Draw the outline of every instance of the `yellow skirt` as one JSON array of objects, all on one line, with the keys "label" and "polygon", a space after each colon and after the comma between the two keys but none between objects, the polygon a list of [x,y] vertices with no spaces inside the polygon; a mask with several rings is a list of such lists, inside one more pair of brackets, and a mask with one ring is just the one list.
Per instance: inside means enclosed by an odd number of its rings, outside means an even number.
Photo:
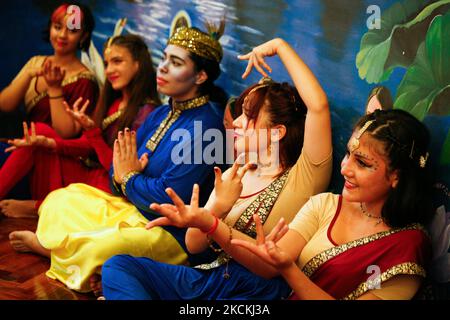
[{"label": "yellow skirt", "polygon": [[39,209],[39,220],[36,234],[41,245],[47,249],[51,250],[51,266],[46,275],[51,278],[59,280],[72,289],[82,292],[90,291],[89,278],[95,273],[101,273],[101,267],[107,259],[118,254],[127,254],[138,257],[147,257],[159,261],[171,264],[187,264],[187,255],[177,241],[170,233],[159,227],[146,230],[145,226],[148,221],[134,206],[123,198],[113,196],[100,190],[85,184],[72,184],[65,188],[56,190],[48,195]]}]

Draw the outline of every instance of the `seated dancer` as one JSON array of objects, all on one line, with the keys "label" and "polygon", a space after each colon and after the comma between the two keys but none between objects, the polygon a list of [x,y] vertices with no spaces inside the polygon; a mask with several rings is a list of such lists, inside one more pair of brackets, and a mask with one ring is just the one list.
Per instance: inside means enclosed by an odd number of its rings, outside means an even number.
[{"label": "seated dancer", "polygon": [[91,12],[88,7],[74,2],[80,8],[81,16],[81,29],[71,28],[70,23],[71,15],[69,8],[73,3],[66,3],[57,7],[53,12],[48,23],[48,28],[45,32],[45,38],[53,46],[53,56],[36,56],[30,59],[13,81],[4,89],[0,93],[0,111],[11,112],[18,108],[21,102],[25,102],[26,120],[45,123],[53,127],[62,138],[68,138],[76,136],[81,129],[72,118],[64,111],[63,100],[71,105],[80,97],[90,100],[89,110],[94,109],[98,88],[94,75],[82,64],[77,55],[79,49],[88,51],[91,40],[91,35],[95,26],[95,22]]},{"label": "seated dancer", "polygon": [[[195,28],[181,28],[171,36],[164,51],[164,58],[157,68],[157,88],[160,93],[171,97],[169,104],[158,107],[149,115],[137,132],[127,128],[119,132],[113,148],[113,165],[110,172],[113,195],[85,184],[72,184],[49,194],[39,209],[39,220],[36,234],[29,232],[14,237],[15,246],[51,257],[51,268],[46,274],[51,278],[60,280],[70,288],[83,292],[94,290],[103,263],[111,256],[122,253],[148,257],[176,264],[183,264],[188,262],[184,241],[185,230],[176,228],[156,228],[149,233],[145,228],[147,222],[159,216],[148,208],[151,202],[167,202],[169,198],[164,191],[167,186],[172,186],[186,201],[191,195],[191,186],[195,183],[201,184],[207,192],[212,190],[214,179],[213,163],[208,163],[202,159],[198,162],[190,156],[199,151],[205,154],[209,145],[196,136],[197,130],[203,132],[214,129],[223,134],[223,111],[226,100],[214,100],[225,95],[222,90],[213,84],[220,73],[220,63],[222,56],[222,49],[218,39]],[[183,150],[183,161],[179,162],[178,155],[171,150]],[[218,154],[224,152],[215,148]],[[180,132],[183,136],[180,142]]]},{"label": "seated dancer", "polygon": [[[52,127],[61,138],[72,138],[78,135],[81,129],[79,125],[65,110],[64,100],[72,106],[79,97],[90,101],[85,112],[91,113],[97,103],[98,86],[94,75],[82,64],[77,55],[79,49],[87,51],[91,41],[91,35],[95,25],[95,21],[89,8],[77,3],[65,3],[57,7],[53,12],[48,23],[48,28],[45,32],[46,39],[53,46],[53,54],[49,56],[36,56],[30,59],[13,81],[0,92],[0,112],[10,112],[17,111],[20,105],[24,102],[27,121],[42,122]],[[8,192],[0,191],[0,208],[0,212],[9,216],[16,214],[20,216],[29,214],[35,210],[33,201],[4,200],[8,193],[20,180],[16,180],[16,174],[26,176],[19,170],[26,161],[21,152],[14,152],[5,161],[2,166],[9,174],[0,178],[0,187]],[[81,14],[81,29],[69,28],[71,16],[69,8],[72,4],[79,6]],[[22,180],[19,190],[15,190],[15,196],[21,196],[29,193]],[[1,144],[0,153],[8,148],[8,144]],[[14,178],[13,182],[9,181],[9,177]],[[31,184],[36,183],[31,179]],[[32,196],[35,190],[31,190]]]},{"label": "seated dancer", "polygon": [[[156,226],[173,225],[180,227],[190,226],[186,235],[186,243],[190,252],[200,252],[211,246],[219,253],[217,259],[209,264],[202,264],[195,267],[176,266],[158,262],[148,258],[123,255],[113,257],[104,264],[102,282],[105,299],[274,299],[288,296],[290,289],[281,277],[268,280],[255,275],[240,263],[243,257],[235,255],[235,248],[229,244],[230,238],[249,236],[254,237],[256,233],[253,215],[258,216],[264,222],[263,233],[269,233],[281,217],[289,222],[312,195],[325,191],[329,183],[332,167],[332,152],[330,114],[326,95],[315,76],[287,42],[281,39],[273,39],[253,49],[252,53],[239,57],[249,61],[243,77],[247,76],[254,66],[266,77],[266,72],[261,68],[261,64],[270,71],[270,67],[263,62],[264,57],[278,55],[295,84],[295,88],[286,83],[278,83],[267,80],[248,88],[237,100],[238,105],[241,101],[243,113],[233,123],[235,130],[235,147],[239,153],[251,159],[251,153],[256,153],[257,169],[251,170],[251,161],[239,169],[238,161],[222,175],[217,168],[215,188],[205,208],[199,208],[198,196],[199,187],[195,184],[190,207],[170,187],[166,191],[175,204],[151,205],[152,209],[165,216],[148,223],[151,232]],[[245,142],[257,136],[262,143],[254,145]],[[266,145],[261,137],[268,137]]]},{"label": "seated dancer", "polygon": [[[430,240],[423,226],[429,222],[433,214],[427,149],[429,142],[429,134],[427,128],[413,116],[401,110],[376,111],[360,119],[348,144],[348,151],[341,164],[341,173],[346,181],[341,195],[325,193],[312,197],[287,228],[286,222],[281,221],[269,236],[265,237],[260,230],[257,242],[242,238],[230,242],[248,249],[246,256],[254,262],[246,265],[258,275],[269,277],[280,274],[284,277],[294,291],[293,299],[410,299],[414,297],[423,281],[430,257]],[[258,231],[262,225],[258,220]]]},{"label": "seated dancer", "polygon": [[14,169],[7,165],[0,169],[0,178],[3,182],[0,188],[0,198],[8,193],[9,189],[27,173],[31,172],[31,182],[32,197],[37,200],[30,212],[10,211],[9,205],[10,201],[6,200],[0,204],[5,215],[11,217],[19,217],[28,215],[37,216],[37,209],[44,198],[52,191],[66,186],[72,183],[85,183],[110,193],[108,172],[112,163],[112,144],[119,130],[129,127],[135,130],[141,125],[147,116],[160,102],[156,89],[156,75],[147,46],[140,37],[133,35],[112,37],[108,42],[105,50],[106,72],[107,80],[104,86],[101,100],[97,109],[95,116],[101,124],[101,128],[96,126],[94,121],[84,113],[90,101],[85,102],[82,108],[78,110],[82,97],[75,102],[72,111],[66,103],[66,110],[83,128],[82,136],[77,139],[61,139],[50,127],[40,123],[31,125],[31,137],[24,122],[24,139],[16,139],[9,142],[13,145],[6,150],[22,149],[13,152],[20,154],[20,162],[15,164]]}]

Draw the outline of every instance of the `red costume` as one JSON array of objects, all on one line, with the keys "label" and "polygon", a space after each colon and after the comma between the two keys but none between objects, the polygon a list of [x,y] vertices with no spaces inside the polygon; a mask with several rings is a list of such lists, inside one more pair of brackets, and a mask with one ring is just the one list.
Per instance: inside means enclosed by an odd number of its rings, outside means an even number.
[{"label": "red costume", "polygon": [[[46,195],[52,191],[66,186],[72,183],[85,183],[110,193],[108,172],[112,162],[112,149],[105,141],[100,128],[96,128],[83,132],[80,138],[74,139],[63,139],[48,125],[41,123],[36,123],[36,135],[43,135],[55,139],[57,146],[55,150],[38,147],[30,147],[20,148],[14,151],[0,170],[0,199],[6,196],[10,189],[28,173],[30,173],[30,186],[32,198],[38,201],[37,208]],[[147,104],[141,107],[131,129],[136,130],[150,112],[154,109],[153,105]],[[116,100],[108,111],[107,116],[114,116],[118,111],[120,100]],[[115,133],[116,120],[105,130],[106,135]],[[96,157],[96,161],[92,161],[92,156]],[[111,137],[107,137],[108,141],[112,141]]]}]

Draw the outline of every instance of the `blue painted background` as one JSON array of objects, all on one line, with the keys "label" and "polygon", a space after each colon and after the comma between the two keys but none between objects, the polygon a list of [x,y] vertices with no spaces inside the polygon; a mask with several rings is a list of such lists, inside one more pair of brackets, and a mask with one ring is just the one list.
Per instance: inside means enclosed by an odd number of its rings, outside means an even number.
[{"label": "blue painted background", "polygon": [[[171,20],[178,10],[184,9],[190,14],[194,26],[201,27],[205,19],[216,21],[225,13],[227,23],[225,33],[221,40],[224,50],[222,65],[223,74],[217,82],[231,95],[237,95],[247,86],[260,78],[260,74],[254,73],[245,81],[240,80],[246,64],[236,59],[236,54],[245,53],[255,46],[274,37],[282,37],[292,45],[317,76],[328,95],[332,112],[335,166],[331,190],[339,193],[343,185],[339,172],[339,166],[353,122],[364,112],[366,98],[373,87],[359,78],[355,60],[363,34],[367,32],[366,22],[370,15],[365,11],[369,5],[377,5],[383,10],[396,1],[366,0],[294,0],[290,1],[270,0],[249,0],[245,1],[231,0],[216,1],[150,0],[136,1],[114,0],[87,0],[81,2],[88,4],[94,13],[97,25],[93,39],[98,49],[102,48],[104,40],[112,34],[117,18],[128,17],[126,31],[142,35],[151,49],[155,66],[160,58],[168,36]],[[0,88],[6,86],[29,58],[37,54],[51,54],[51,46],[41,40],[41,33],[51,12],[49,8],[56,2],[51,0],[17,0],[2,3],[1,16],[8,21],[0,31],[0,53],[2,57],[0,80]],[[438,165],[438,156],[450,123],[449,117],[435,117],[426,117],[425,122],[432,132],[433,140],[431,161],[437,173],[436,181],[450,187],[450,173],[449,166]],[[290,81],[280,61],[271,57],[268,61],[274,70],[272,77],[279,81]],[[398,67],[385,85],[391,89],[393,97],[405,71]],[[439,197],[449,210],[449,196]]]}]

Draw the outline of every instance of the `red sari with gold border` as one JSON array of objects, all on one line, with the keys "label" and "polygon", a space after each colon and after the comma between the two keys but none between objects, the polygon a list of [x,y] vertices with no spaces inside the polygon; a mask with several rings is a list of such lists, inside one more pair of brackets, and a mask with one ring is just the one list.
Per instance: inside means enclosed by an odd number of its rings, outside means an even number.
[{"label": "red sari with gold border", "polygon": [[[401,228],[381,232],[343,244],[335,246],[321,252],[308,261],[301,270],[317,285],[336,299],[356,299],[365,293],[382,285],[382,283],[398,275],[413,275],[423,277],[427,276],[425,270],[431,258],[431,242],[424,228],[418,224],[414,224]],[[335,216],[328,227],[328,237],[331,241],[330,232],[339,213],[343,197],[340,196]],[[295,293],[290,299],[297,299]]]}]

